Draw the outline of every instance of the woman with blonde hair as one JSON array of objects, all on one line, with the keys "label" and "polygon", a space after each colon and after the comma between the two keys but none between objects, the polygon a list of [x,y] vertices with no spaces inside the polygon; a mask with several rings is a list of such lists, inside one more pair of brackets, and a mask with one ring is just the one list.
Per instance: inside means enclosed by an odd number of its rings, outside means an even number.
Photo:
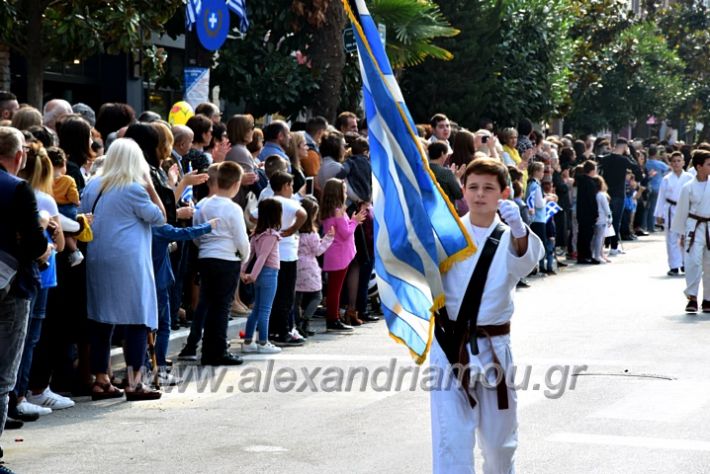
[{"label": "woman with blonde hair", "polygon": [[299,160],[308,156],[308,147],[306,141],[304,132],[290,132],[290,138],[289,143],[285,150],[290,160],[292,170],[292,174],[294,179],[293,184],[294,193],[301,195],[306,182],[304,173]]},{"label": "woman with blonde hair", "polygon": [[34,126],[42,126],[43,122],[43,116],[39,110],[31,106],[23,106],[13,115],[12,119],[11,126],[19,130],[24,131]]},{"label": "woman with blonde hair", "polygon": [[151,226],[165,223],[165,209],[153,186],[148,165],[139,146],[132,139],[116,139],[110,147],[103,166],[103,172],[88,184],[82,197],[80,211],[94,213],[93,231],[94,239],[88,244],[86,262],[91,370],[96,379],[92,387],[92,400],[121,397],[123,392],[111,384],[108,374],[112,333],[118,325],[124,333],[124,355],[128,372],[127,401],[158,399],[162,394],[141,384],[148,331],[157,330],[157,301],[151,253]]}]

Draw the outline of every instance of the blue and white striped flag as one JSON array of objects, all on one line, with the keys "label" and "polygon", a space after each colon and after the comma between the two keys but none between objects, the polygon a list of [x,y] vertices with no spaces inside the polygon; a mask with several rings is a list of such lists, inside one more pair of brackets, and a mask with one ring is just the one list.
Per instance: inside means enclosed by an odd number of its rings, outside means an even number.
[{"label": "blue and white striped flag", "polygon": [[227,0],[227,6],[230,10],[236,14],[239,19],[239,30],[241,33],[245,33],[249,26],[249,22],[247,17],[246,6],[245,0]]},{"label": "blue and white striped flag", "polygon": [[376,26],[362,0],[355,0],[352,6],[343,0],[345,8],[353,25],[359,53],[364,99],[369,132],[370,155],[373,174],[373,198],[375,229],[375,269],[382,308],[391,336],[397,341],[406,345],[417,362],[422,363],[426,358],[433,334],[433,314],[444,305],[444,294],[441,276],[452,264],[473,254],[476,249],[451,204],[436,182],[426,160],[424,150],[417,136],[415,126],[406,106],[388,60]]},{"label": "blue and white striped flag", "polygon": [[535,193],[530,191],[526,200],[526,204],[529,210],[534,210],[535,208]]},{"label": "blue and white striped flag", "polygon": [[[239,22],[239,30],[241,33],[245,33],[249,27],[249,23],[246,10],[246,5],[245,0],[225,0],[228,9],[237,15]],[[186,4],[186,27],[190,32],[202,10],[202,0],[185,0]]]},{"label": "blue and white striped flag", "polygon": [[193,186],[191,185],[186,185],[182,193],[180,200],[186,203],[188,203],[192,202],[194,197],[193,192]]},{"label": "blue and white striped flag", "polygon": [[554,201],[549,201],[548,203],[547,201],[545,212],[546,210],[546,222],[550,220],[556,214],[563,209]]}]

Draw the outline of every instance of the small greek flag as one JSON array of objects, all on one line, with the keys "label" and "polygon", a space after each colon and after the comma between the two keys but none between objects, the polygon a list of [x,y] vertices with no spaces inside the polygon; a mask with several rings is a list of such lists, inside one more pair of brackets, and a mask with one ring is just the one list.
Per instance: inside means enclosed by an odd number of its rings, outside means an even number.
[{"label": "small greek flag", "polygon": [[[245,33],[249,27],[249,22],[247,16],[245,0],[225,0],[228,8],[231,11],[239,18],[239,30],[241,33]],[[186,4],[186,26],[189,31],[191,31],[193,26],[196,22],[199,15],[202,9],[202,0],[185,0]]]},{"label": "small greek flag", "polygon": [[533,189],[531,192],[530,191],[526,200],[526,204],[529,210],[534,210],[535,208],[535,194]]},{"label": "small greek flag", "polygon": [[189,185],[184,188],[184,189],[181,195],[181,201],[188,203],[192,202],[194,197],[193,192],[193,185]]},{"label": "small greek flag", "polygon": [[546,213],[546,222],[550,220],[557,213],[563,209],[554,201],[550,201],[548,202],[547,202],[545,211]]}]

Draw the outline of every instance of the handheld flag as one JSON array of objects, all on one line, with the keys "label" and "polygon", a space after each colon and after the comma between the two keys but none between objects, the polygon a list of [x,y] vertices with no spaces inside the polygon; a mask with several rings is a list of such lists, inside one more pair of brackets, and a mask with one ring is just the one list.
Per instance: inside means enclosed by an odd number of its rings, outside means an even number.
[{"label": "handheld flag", "polygon": [[556,214],[563,209],[554,201],[549,201],[548,203],[547,201],[545,212],[546,210],[546,222],[553,218],[555,214]]},{"label": "handheld flag", "polygon": [[351,4],[343,0],[346,11],[352,23],[359,54],[373,175],[373,197],[375,232],[375,269],[382,308],[391,336],[397,341],[407,346],[418,364],[426,359],[433,332],[433,314],[444,305],[444,292],[440,273],[449,269],[454,262],[464,259],[475,252],[475,248],[455,210],[438,185],[428,165],[425,153],[391,68],[376,26],[362,0],[355,1]]},{"label": "handheld flag", "polygon": [[535,206],[535,197],[533,192],[529,192],[528,196],[526,200],[526,204],[528,208],[534,210]]}]

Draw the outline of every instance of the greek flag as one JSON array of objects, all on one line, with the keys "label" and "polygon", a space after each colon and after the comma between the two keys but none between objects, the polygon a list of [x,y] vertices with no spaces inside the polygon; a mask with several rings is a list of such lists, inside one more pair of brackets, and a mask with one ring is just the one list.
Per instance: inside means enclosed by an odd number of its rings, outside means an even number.
[{"label": "greek flag", "polygon": [[344,0],[344,6],[353,25],[359,53],[364,99],[369,131],[370,152],[373,175],[373,197],[375,232],[375,269],[382,309],[391,335],[395,340],[407,346],[418,364],[426,359],[433,333],[433,314],[445,304],[441,273],[447,271],[453,263],[472,255],[476,249],[451,204],[436,182],[430,169],[413,122],[394,77],[376,26],[362,0],[356,0],[351,4]]},{"label": "greek flag", "polygon": [[227,5],[230,10],[236,14],[239,19],[239,30],[241,33],[245,33],[249,27],[249,22],[247,17],[246,6],[245,0],[227,0]]},{"label": "greek flag", "polygon": [[547,201],[545,212],[546,210],[546,222],[550,220],[556,214],[563,209],[556,203],[558,202],[550,201],[548,203]]},{"label": "greek flag", "polygon": [[184,187],[184,189],[181,195],[181,196],[180,200],[186,203],[188,203],[192,202],[194,197],[193,192],[193,185],[189,185]]},{"label": "greek flag", "polygon": [[528,196],[526,200],[526,204],[528,208],[529,209],[534,210],[535,208],[535,197],[534,192],[529,192]]},{"label": "greek flag", "polygon": [[[239,19],[239,30],[241,33],[245,33],[250,25],[247,17],[245,0],[225,0],[229,10],[236,14]],[[186,26],[189,31],[191,31],[193,26],[196,22],[199,15],[202,9],[202,0],[185,0],[186,4]]]}]

